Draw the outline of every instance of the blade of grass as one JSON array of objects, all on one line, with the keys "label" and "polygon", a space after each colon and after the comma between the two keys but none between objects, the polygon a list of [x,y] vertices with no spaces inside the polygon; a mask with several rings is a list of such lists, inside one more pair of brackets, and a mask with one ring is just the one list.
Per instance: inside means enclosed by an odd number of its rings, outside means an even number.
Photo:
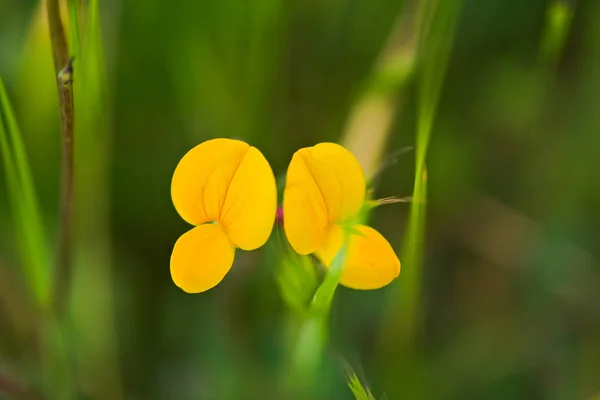
[{"label": "blade of grass", "polygon": [[427,0],[422,2],[420,10],[421,34],[418,52],[417,77],[417,125],[415,153],[415,174],[413,194],[408,224],[401,253],[403,265],[401,278],[394,294],[395,298],[390,310],[389,325],[382,330],[384,337],[381,348],[382,354],[392,348],[399,348],[402,359],[408,360],[415,349],[417,334],[420,326],[419,317],[426,216],[427,192],[427,178],[425,161],[447,64],[452,46],[454,33],[460,10],[461,0]]},{"label": "blade of grass", "polygon": [[360,379],[348,361],[342,359],[340,360],[345,371],[346,379],[348,386],[356,400],[376,400],[369,388],[362,384]]},{"label": "blade of grass", "polygon": [[38,306],[42,312],[42,321],[40,325],[41,362],[45,389],[47,393],[62,399],[72,399],[74,391],[70,380],[64,342],[58,324],[54,318],[51,306],[51,287],[49,253],[43,230],[35,191],[25,150],[18,127],[3,84],[0,78],[0,109],[1,113],[0,140],[11,201],[16,220],[16,228],[27,278]]},{"label": "blade of grass", "polygon": [[417,131],[415,154],[415,176],[413,196],[404,249],[404,276],[401,282],[401,302],[404,310],[402,323],[403,337],[407,349],[414,348],[418,326],[418,316],[422,275],[426,212],[427,176],[425,166],[425,160],[450,52],[456,23],[458,18],[461,0],[448,0],[446,1],[429,1],[424,3],[423,12],[424,33],[419,51],[419,63],[420,67],[418,89]]},{"label": "blade of grass", "polygon": [[32,177],[28,160],[20,131],[18,126],[1,77],[0,78],[0,138],[10,200],[15,217],[16,229],[21,251],[21,256],[27,281],[33,296],[38,306],[43,309],[48,307],[50,303],[50,267],[48,263],[49,254]]},{"label": "blade of grass", "polygon": [[447,0],[445,1],[427,1],[423,3],[423,34],[419,48],[419,67],[417,129],[415,153],[415,175],[413,196],[404,249],[404,276],[401,282],[401,302],[404,309],[403,317],[404,337],[407,348],[414,348],[418,323],[417,315],[420,307],[419,302],[422,274],[426,214],[427,176],[425,166],[425,161],[447,65],[460,8],[461,0]]},{"label": "blade of grass", "polygon": [[358,378],[354,372],[348,374],[348,385],[356,400],[375,400],[375,397],[371,394],[369,390],[364,388]]},{"label": "blade of grass", "polygon": [[70,35],[69,40],[69,53],[74,59],[78,59],[79,55],[80,48],[79,29],[79,0],[69,0],[69,31]]},{"label": "blade of grass", "polygon": [[[77,113],[75,165],[77,171],[75,196],[76,200],[75,218],[74,262],[73,291],[71,305],[74,329],[78,332],[79,342],[76,352],[82,366],[78,373],[81,385],[87,388],[93,398],[123,399],[118,361],[116,341],[116,332],[113,311],[112,261],[110,243],[110,187],[109,176],[110,154],[110,118],[107,88],[108,83],[101,31],[99,1],[93,0],[88,3],[87,12],[81,26],[86,27],[82,32],[81,48],[74,51],[79,54],[76,78],[73,83],[77,94],[75,100]],[[71,24],[79,27],[77,1],[71,1]]]},{"label": "blade of grass", "polygon": [[[449,0],[445,1],[425,1],[423,9],[423,34],[419,48],[419,63],[420,69],[419,73],[418,96],[416,158],[416,177],[418,178],[421,173],[427,151],[432,128],[442,87],[453,39],[455,27],[460,9],[461,0]],[[416,178],[415,185],[420,181]]]}]

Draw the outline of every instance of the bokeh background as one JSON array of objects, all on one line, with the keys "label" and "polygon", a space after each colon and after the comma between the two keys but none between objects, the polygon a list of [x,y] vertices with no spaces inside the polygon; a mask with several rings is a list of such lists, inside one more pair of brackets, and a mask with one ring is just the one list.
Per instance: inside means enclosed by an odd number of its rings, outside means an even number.
[{"label": "bokeh background", "polygon": [[[324,141],[342,142],[350,148],[374,177],[374,197],[411,196],[414,185],[420,102],[419,80],[432,64],[443,74],[427,152],[427,197],[421,257],[406,257],[411,203],[391,204],[375,209],[370,222],[390,240],[403,262],[401,276],[385,289],[363,293],[339,287],[331,312],[328,349],[311,398],[352,399],[344,367],[349,364],[377,399],[590,399],[600,395],[600,4],[597,0],[453,0],[452,29],[442,26],[440,35],[424,36],[418,0],[241,1],[147,0],[143,2],[108,0],[99,2],[103,52],[96,84],[105,97],[77,119],[77,260],[71,287],[67,343],[72,379],[83,399],[249,399],[294,398],[284,387],[296,313],[286,300],[278,277],[281,259],[271,245],[254,252],[238,252],[232,271],[218,287],[200,295],[186,295],[170,281],[169,259],[173,244],[189,228],[174,210],[170,198],[170,179],[178,160],[194,145],[214,137],[240,138],[262,150],[277,176],[282,177],[295,150]],[[42,3],[32,0],[0,0],[0,71],[23,135],[50,247],[56,242],[60,177],[60,123],[50,44]],[[29,292],[15,239],[15,225],[2,172],[0,176],[0,375],[4,381],[42,392],[39,331],[43,324]],[[447,56],[435,54],[437,42],[448,45]]]}]

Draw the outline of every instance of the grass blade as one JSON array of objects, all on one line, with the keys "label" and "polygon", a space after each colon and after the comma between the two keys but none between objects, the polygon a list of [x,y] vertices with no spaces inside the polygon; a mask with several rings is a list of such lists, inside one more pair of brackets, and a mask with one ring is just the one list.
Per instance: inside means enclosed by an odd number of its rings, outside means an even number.
[{"label": "grass blade", "polygon": [[403,276],[400,282],[400,303],[403,310],[399,330],[401,345],[404,351],[410,353],[414,350],[419,323],[418,318],[422,273],[426,216],[427,178],[425,161],[438,102],[451,47],[454,30],[459,10],[460,0],[424,2],[422,21],[423,36],[419,51],[420,74],[418,84],[417,131],[415,153],[415,174],[413,196],[403,251]]},{"label": "grass blade", "polygon": [[5,88],[2,80],[0,77],[0,139],[9,195],[15,219],[17,234],[25,275],[32,294],[37,304],[43,309],[50,305],[50,280],[49,251],[44,232],[30,167],[20,131]]},{"label": "grass blade", "polygon": [[348,386],[356,400],[376,400],[369,388],[364,386],[356,373],[350,364],[346,361],[342,360],[343,365],[345,370],[346,378]]},{"label": "grass blade", "polygon": [[426,214],[427,178],[425,160],[451,48],[456,24],[462,0],[424,1],[422,9],[422,26],[423,32],[419,49],[419,65],[417,127],[415,154],[415,175],[413,197],[403,254],[404,264],[404,275],[401,281],[401,303],[404,310],[402,323],[404,332],[403,337],[407,348],[413,348],[417,326],[417,319],[421,282],[421,276]]},{"label": "grass blade", "polygon": [[[420,14],[420,36],[417,66],[417,128],[415,144],[415,174],[413,194],[408,224],[401,253],[402,273],[389,314],[388,322],[382,330],[382,344],[380,348],[383,355],[395,348],[399,351],[399,355],[408,365],[415,350],[416,340],[419,327],[419,317],[426,216],[427,188],[426,156],[447,65],[452,45],[455,27],[457,22],[462,0],[426,0],[421,3]],[[389,375],[389,390],[397,389],[397,380]]]},{"label": "grass blade", "polygon": [[79,0],[69,0],[69,51],[71,58],[78,59],[80,50],[79,27]]},{"label": "grass blade", "polygon": [[[81,385],[87,387],[93,398],[123,399],[117,353],[114,313],[114,292],[112,274],[112,250],[110,244],[110,186],[109,177],[110,155],[110,118],[107,87],[106,61],[104,55],[100,19],[99,1],[93,0],[88,3],[79,48],[76,43],[71,44],[78,59],[74,74],[76,121],[75,133],[78,139],[75,146],[76,192],[75,226],[73,290],[71,302],[74,326],[80,337],[80,344],[75,350],[82,365],[87,365],[77,372]],[[73,0],[70,4],[71,25],[78,26],[78,1]]]}]

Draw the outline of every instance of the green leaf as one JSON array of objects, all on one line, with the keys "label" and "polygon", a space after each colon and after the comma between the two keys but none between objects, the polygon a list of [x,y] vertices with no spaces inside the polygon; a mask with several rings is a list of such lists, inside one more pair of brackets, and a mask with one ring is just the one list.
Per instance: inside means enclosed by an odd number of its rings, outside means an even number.
[{"label": "green leaf", "polygon": [[341,358],[341,362],[345,371],[348,386],[353,394],[356,400],[376,400],[369,388],[364,386],[356,373],[350,364],[345,360]]},{"label": "green leaf", "polygon": [[12,212],[14,216],[15,228],[26,279],[32,293],[38,305],[44,308],[50,305],[50,253],[44,232],[30,167],[20,131],[6,91],[3,82],[0,77],[0,144]]},{"label": "green leaf", "polygon": [[[81,380],[96,383],[89,391],[94,398],[122,399],[123,395],[115,334],[116,330],[114,316],[114,291],[112,270],[113,260],[110,235],[110,204],[111,118],[108,88],[107,63],[104,55],[99,4],[98,0],[90,0],[87,4],[87,13],[83,14],[78,7],[81,1],[71,0],[69,12],[71,25],[76,28],[71,31],[70,51],[76,62],[73,73],[75,117],[75,149],[74,161],[76,173],[75,182],[75,231],[73,262],[74,266],[73,283],[71,298],[71,310],[74,328],[78,333],[79,340],[75,350],[79,362],[84,362],[89,367],[78,372]],[[96,315],[93,319],[88,318],[90,314]]]},{"label": "green leaf", "polygon": [[364,388],[362,384],[357,376],[355,372],[349,372],[347,377],[348,381],[348,385],[354,396],[356,400],[375,400],[375,398],[368,389],[369,388]]}]

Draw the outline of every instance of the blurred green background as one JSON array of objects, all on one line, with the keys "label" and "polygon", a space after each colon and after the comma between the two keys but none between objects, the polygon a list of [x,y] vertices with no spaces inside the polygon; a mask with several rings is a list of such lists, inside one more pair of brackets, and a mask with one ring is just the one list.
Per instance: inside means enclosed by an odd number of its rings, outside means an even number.
[{"label": "blurred green background", "polygon": [[[352,399],[343,364],[349,363],[377,399],[591,399],[600,393],[600,26],[600,3],[596,0],[455,0],[454,29],[445,29],[443,15],[422,28],[418,0],[239,1],[149,0],[142,2],[108,0],[99,2],[103,50],[97,80],[75,89],[75,96],[97,89],[103,102],[88,101],[85,113],[76,114],[77,245],[66,338],[70,377],[83,399],[255,399],[296,398],[285,389],[290,337],[296,315],[283,299],[277,277],[281,260],[271,246],[237,254],[234,266],[221,285],[201,295],[186,295],[170,281],[169,259],[173,244],[189,227],[176,213],[170,199],[170,179],[179,159],[193,146],[212,137],[232,137],[244,140],[262,150],[277,176],[282,176],[295,150],[324,141],[342,141],[365,163],[384,167],[375,183],[375,198],[412,195],[415,176],[415,151],[401,151],[416,144],[422,78],[431,66],[441,71],[442,81],[427,154],[427,214],[420,262],[406,262],[410,204],[386,205],[375,210],[371,223],[389,239],[403,262],[401,276],[383,290],[361,292],[338,288],[331,313],[328,351],[309,398]],[[60,171],[60,123],[50,43],[42,5],[35,0],[0,0],[0,71],[21,128],[50,246],[57,241]],[[44,328],[26,284],[15,236],[4,171],[0,177],[0,399],[3,379],[42,392],[39,330]]]}]

